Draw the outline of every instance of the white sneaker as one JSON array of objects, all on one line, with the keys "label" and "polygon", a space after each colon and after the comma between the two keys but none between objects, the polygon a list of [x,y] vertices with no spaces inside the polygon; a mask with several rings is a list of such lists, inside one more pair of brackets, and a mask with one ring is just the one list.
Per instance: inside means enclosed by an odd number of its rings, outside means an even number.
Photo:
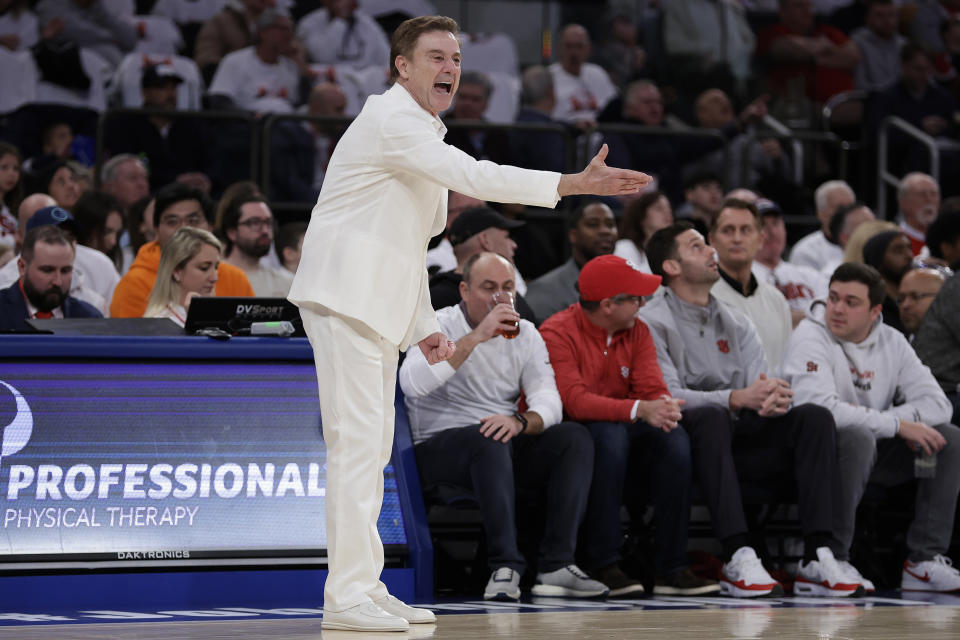
[{"label": "white sneaker", "polygon": [[385,611],[379,606],[372,602],[366,602],[339,612],[333,612],[325,609],[321,623],[321,628],[326,629],[348,630],[353,631],[409,631],[409,623],[404,618],[393,615]]},{"label": "white sneaker", "polygon": [[799,570],[794,586],[794,593],[798,595],[825,597],[846,597],[863,595],[864,589],[860,583],[852,582],[850,578],[837,562],[831,550],[827,547],[819,547],[816,551],[818,559],[807,563],[800,561]]},{"label": "white sneaker", "polygon": [[762,565],[753,548],[745,546],[736,551],[729,562],[723,565],[720,580],[721,593],[728,596],[742,598],[747,598],[767,596],[778,597],[784,594],[782,585],[772,578]]},{"label": "white sneaker", "polygon": [[501,567],[493,572],[485,588],[484,595],[484,600],[515,601],[519,600],[521,593],[519,585],[520,578],[520,574],[516,571],[508,567]]},{"label": "white sneaker", "polygon": [[534,596],[550,596],[592,598],[606,596],[610,591],[606,585],[590,578],[576,565],[572,564],[554,571],[546,573],[538,573],[536,582],[531,591]]},{"label": "white sneaker", "polygon": [[938,553],[932,560],[915,563],[905,562],[902,577],[901,589],[906,590],[948,593],[953,592],[960,592],[960,572],[952,566],[952,560]]},{"label": "white sneaker", "polygon": [[409,623],[413,624],[432,623],[436,623],[436,617],[434,613],[428,609],[411,607],[392,595],[388,595],[383,598],[373,602],[386,612],[392,615],[403,618]]},{"label": "white sneaker", "polygon": [[845,572],[851,582],[859,582],[863,587],[866,593],[875,593],[875,586],[870,580],[865,578],[851,563],[845,560],[837,560],[837,564],[840,566],[841,570]]}]

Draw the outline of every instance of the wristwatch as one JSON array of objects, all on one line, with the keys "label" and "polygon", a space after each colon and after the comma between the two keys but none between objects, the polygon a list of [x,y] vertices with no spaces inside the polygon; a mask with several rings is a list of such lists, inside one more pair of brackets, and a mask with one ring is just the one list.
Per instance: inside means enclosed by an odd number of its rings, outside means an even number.
[{"label": "wristwatch", "polygon": [[522,427],[521,431],[518,433],[523,433],[527,430],[528,422],[526,418],[518,412],[516,412],[512,415],[521,423]]}]

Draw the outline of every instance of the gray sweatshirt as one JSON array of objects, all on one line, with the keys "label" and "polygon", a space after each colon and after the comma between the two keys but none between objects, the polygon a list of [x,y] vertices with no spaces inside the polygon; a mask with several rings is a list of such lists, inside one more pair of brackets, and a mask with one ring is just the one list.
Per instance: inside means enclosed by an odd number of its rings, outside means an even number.
[{"label": "gray sweatshirt", "polygon": [[960,276],[954,275],[944,283],[938,295],[928,310],[914,340],[913,345],[920,359],[929,366],[933,374],[946,393],[960,393]]},{"label": "gray sweatshirt", "polygon": [[867,427],[879,438],[895,437],[901,419],[935,425],[950,422],[952,406],[929,370],[920,360],[903,334],[882,322],[879,316],[868,337],[860,343],[841,341],[834,337],[823,322],[823,305],[815,305],[814,309],[798,326],[788,343],[783,365],[783,375],[795,392],[794,403],[814,403],[831,410],[838,430],[858,425]]},{"label": "gray sweatshirt", "polygon": [[649,327],[657,347],[658,362],[671,395],[686,400],[686,408],[713,405],[729,408],[730,390],[748,387],[762,373],[767,373],[767,362],[756,328],[746,316],[710,294],[708,306],[702,307],[682,301],[668,288],[663,288],[663,293],[641,308],[639,316]]}]

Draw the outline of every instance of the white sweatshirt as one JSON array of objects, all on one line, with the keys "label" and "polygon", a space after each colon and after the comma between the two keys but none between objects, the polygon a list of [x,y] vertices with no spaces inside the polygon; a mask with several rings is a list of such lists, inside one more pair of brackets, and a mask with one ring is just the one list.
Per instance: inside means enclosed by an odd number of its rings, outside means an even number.
[{"label": "white sweatshirt", "polygon": [[883,323],[879,316],[868,337],[859,344],[835,339],[823,322],[823,305],[814,305],[814,314],[802,320],[788,342],[781,373],[795,391],[794,404],[815,403],[832,411],[838,429],[861,425],[871,429],[878,439],[896,436],[901,419],[921,422],[932,426],[950,422],[952,406],[930,371],[920,360],[902,333]]},{"label": "white sweatshirt", "polygon": [[[399,381],[405,397],[414,443],[419,443],[444,430],[476,424],[489,415],[511,415],[517,411],[517,402],[523,390],[528,410],[535,412],[543,419],[544,429],[561,421],[562,405],[544,340],[531,322],[521,319],[519,336],[511,340],[498,336],[477,345],[460,367],[455,370],[447,361],[430,366],[418,345],[411,346],[399,371]],[[436,311],[440,329],[450,340],[457,341],[472,330],[459,304]]]}]

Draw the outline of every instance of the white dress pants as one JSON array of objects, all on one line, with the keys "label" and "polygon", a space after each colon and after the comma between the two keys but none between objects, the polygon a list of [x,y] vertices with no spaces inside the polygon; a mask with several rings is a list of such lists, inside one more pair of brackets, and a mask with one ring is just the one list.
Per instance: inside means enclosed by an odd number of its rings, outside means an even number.
[{"label": "white dress pants", "polygon": [[388,595],[387,588],[379,579],[384,563],[383,547],[377,528],[384,490],[383,470],[390,457],[393,443],[395,387],[399,348],[359,321],[338,314],[325,308],[300,306],[300,314],[315,355],[324,438],[327,450],[326,479],[326,522],[329,571],[324,590],[324,609],[336,612]]}]

